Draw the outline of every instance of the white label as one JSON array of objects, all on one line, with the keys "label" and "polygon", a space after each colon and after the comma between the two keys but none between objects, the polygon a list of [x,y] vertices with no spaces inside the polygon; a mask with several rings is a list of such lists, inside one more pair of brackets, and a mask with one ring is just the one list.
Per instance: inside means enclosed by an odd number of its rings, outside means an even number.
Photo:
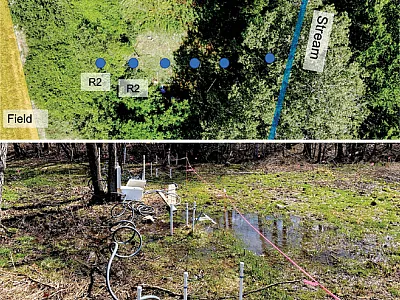
[{"label": "white label", "polygon": [[119,89],[118,96],[121,97],[140,97],[147,98],[148,96],[148,82],[147,80],[139,79],[120,79],[119,82]]},{"label": "white label", "polygon": [[323,72],[326,57],[330,36],[331,31],[333,23],[334,14],[314,10],[313,17],[306,54],[303,66],[303,68],[307,70],[319,72]]},{"label": "white label", "polygon": [[48,110],[3,110],[3,127],[6,128],[48,128]]},{"label": "white label", "polygon": [[81,90],[84,91],[110,91],[110,87],[111,85],[110,81],[111,77],[110,73],[81,73]]}]

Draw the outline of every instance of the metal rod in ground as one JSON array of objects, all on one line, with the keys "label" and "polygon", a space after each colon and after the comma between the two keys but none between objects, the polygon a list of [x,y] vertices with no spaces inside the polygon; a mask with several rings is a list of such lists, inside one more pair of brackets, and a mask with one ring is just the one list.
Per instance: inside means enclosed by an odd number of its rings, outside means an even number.
[{"label": "metal rod in ground", "polygon": [[139,286],[137,288],[137,300],[141,300],[142,288],[143,287]]},{"label": "metal rod in ground", "polygon": [[185,300],[187,300],[188,294],[188,272],[184,272],[184,283],[183,298]]},{"label": "metal rod in ground", "polygon": [[240,278],[239,283],[239,300],[242,300],[243,298],[243,286],[244,270],[244,262],[240,262],[240,273],[239,280]]},{"label": "metal rod in ground", "polygon": [[172,203],[170,206],[170,233],[172,237],[174,231],[173,224],[173,216],[174,206]]},{"label": "metal rod in ground", "polygon": [[142,180],[145,180],[145,173],[146,171],[145,170],[146,158],[144,154],[143,157],[143,169]]},{"label": "metal rod in ground", "polygon": [[151,161],[150,166],[150,172],[152,178],[153,176],[153,166]]},{"label": "metal rod in ground", "polygon": [[194,232],[195,223],[196,215],[196,202],[194,202],[193,210],[192,225],[192,232]]},{"label": "metal rod in ground", "polygon": [[187,202],[186,204],[186,225],[188,228],[189,224],[189,206]]}]

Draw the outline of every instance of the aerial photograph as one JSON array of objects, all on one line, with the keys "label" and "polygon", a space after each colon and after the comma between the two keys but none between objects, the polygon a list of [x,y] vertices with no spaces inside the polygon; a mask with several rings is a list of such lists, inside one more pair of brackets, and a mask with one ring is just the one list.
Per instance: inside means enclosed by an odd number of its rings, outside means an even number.
[{"label": "aerial photograph", "polygon": [[400,138],[400,97],[399,4],[397,0],[152,0],[1,0],[0,75],[0,139],[16,140],[63,139],[96,140],[123,139],[248,140],[252,139],[307,140],[376,140]]},{"label": "aerial photograph", "polygon": [[342,299],[397,300],[400,293],[400,144],[330,144],[324,143],[302,144],[238,144],[98,143],[77,144],[71,143],[0,144],[0,299],[15,300],[47,299],[56,300],[94,299],[123,300],[133,299],[198,300],[246,299],[251,300],[315,300]]}]

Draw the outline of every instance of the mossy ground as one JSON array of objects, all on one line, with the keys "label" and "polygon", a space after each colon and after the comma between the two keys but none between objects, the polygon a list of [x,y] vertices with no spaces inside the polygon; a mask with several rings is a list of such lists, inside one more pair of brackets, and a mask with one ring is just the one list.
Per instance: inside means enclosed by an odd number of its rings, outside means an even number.
[{"label": "mossy ground", "polygon": [[[299,247],[283,246],[284,251],[325,286],[343,299],[396,299],[400,293],[399,278],[400,255],[399,251],[400,195],[400,164],[380,165],[349,165],[339,166],[298,164],[284,165],[255,164],[223,166],[210,164],[194,166],[196,170],[209,184],[204,184],[192,171],[186,178],[185,167],[174,169],[172,181],[176,182],[183,202],[196,203],[199,209],[212,216],[216,216],[232,209],[232,202],[243,212],[257,214],[262,222],[268,222],[267,216],[279,217],[285,226],[289,224],[291,215],[299,217],[303,236]],[[105,287],[105,267],[110,256],[109,214],[113,204],[88,205],[89,193],[86,164],[53,162],[37,160],[11,162],[8,167],[2,214],[3,223],[9,230],[9,235],[2,234],[0,252],[0,298],[19,299],[45,298],[50,299],[110,299]],[[247,299],[329,299],[321,289],[305,285],[302,281],[305,277],[276,251],[266,247],[261,257],[245,249],[246,236],[241,241],[232,229],[207,230],[203,223],[197,224],[194,234],[185,225],[182,213],[176,213],[175,236],[169,236],[168,214],[160,197],[153,195],[144,198],[157,209],[155,224],[137,224],[145,242],[141,253],[132,259],[116,259],[113,264],[112,285],[121,299],[133,298],[138,284],[162,287],[180,294],[182,288],[183,272],[189,271],[189,292],[193,299],[217,299],[238,294],[238,266],[240,261],[245,261],[245,292],[273,283],[298,280],[292,283],[277,285],[261,292],[248,295]],[[164,187],[169,180],[165,174],[158,178],[149,178],[148,189]],[[160,291],[146,286],[144,294],[156,294],[165,299],[175,299]],[[223,188],[232,199],[224,198]],[[315,231],[318,226],[324,230]]]}]

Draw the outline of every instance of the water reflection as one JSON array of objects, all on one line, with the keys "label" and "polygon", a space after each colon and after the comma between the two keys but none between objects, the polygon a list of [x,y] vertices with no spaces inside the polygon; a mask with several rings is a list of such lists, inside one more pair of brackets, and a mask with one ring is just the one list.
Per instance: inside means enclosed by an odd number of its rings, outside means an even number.
[{"label": "water reflection", "polygon": [[[291,216],[287,222],[282,218],[272,216],[262,217],[254,213],[243,214],[245,218],[268,239],[279,247],[285,248],[288,247],[300,247],[303,237],[302,229],[300,225],[301,221],[301,218],[296,216]],[[231,229],[240,240],[244,241],[246,249],[247,249],[259,255],[263,254],[266,249],[272,248],[259,234],[250,227],[236,211],[225,211],[224,215],[216,219],[219,228]]]}]

